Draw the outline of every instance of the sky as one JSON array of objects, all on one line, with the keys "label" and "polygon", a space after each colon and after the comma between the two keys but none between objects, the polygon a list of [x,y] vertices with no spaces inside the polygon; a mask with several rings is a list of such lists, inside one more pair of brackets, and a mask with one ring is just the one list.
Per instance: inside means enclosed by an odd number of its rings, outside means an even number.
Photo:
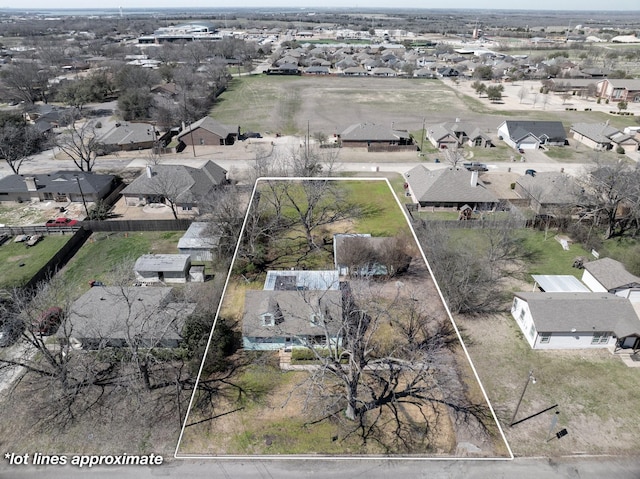
[{"label": "sky", "polygon": [[[350,8],[415,8],[506,9],[551,10],[627,10],[640,11],[640,0],[609,0],[604,2],[600,0],[475,0],[399,0],[392,2],[384,0],[246,0],[234,4],[235,7],[248,8],[258,8],[280,7],[293,8],[306,7],[310,9],[317,7],[331,8],[335,7]],[[116,8],[121,7],[125,10],[139,8],[176,8],[176,0],[104,0],[95,3],[84,0],[59,0],[55,2],[48,0],[24,0],[10,4],[6,4],[0,0],[0,8],[29,9],[75,8],[79,9],[102,8]],[[193,7],[223,8],[228,7],[229,3],[206,0],[183,0],[179,5],[186,8]]]}]

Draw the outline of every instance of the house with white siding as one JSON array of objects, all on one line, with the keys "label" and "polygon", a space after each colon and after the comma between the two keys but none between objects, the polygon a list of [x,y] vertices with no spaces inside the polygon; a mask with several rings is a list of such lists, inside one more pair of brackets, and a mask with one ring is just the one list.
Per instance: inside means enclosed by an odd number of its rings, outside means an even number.
[{"label": "house with white siding", "polygon": [[310,344],[322,344],[327,342],[340,343],[339,334],[342,327],[342,294],[337,270],[272,270],[267,272],[267,276],[262,290],[246,290],[242,323],[243,348],[251,350],[272,350],[287,349],[295,346],[304,347]]},{"label": "house with white siding", "polygon": [[584,270],[582,278],[583,283],[587,285],[593,292],[606,292],[611,294],[629,299],[632,303],[640,303],[640,278],[628,272],[622,263],[610,258],[604,258],[584,263]]},{"label": "house with white siding", "polygon": [[521,292],[515,294],[511,309],[511,313],[532,349],[575,349],[614,348],[618,346],[625,348],[637,348],[640,344],[640,321],[631,302],[626,298],[604,292],[598,293],[572,292]]}]

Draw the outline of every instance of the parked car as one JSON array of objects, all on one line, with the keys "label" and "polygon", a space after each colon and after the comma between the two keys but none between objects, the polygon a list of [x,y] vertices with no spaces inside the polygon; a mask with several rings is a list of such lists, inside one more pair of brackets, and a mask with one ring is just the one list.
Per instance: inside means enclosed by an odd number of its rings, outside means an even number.
[{"label": "parked car", "polygon": [[523,154],[525,154],[525,150],[521,148],[518,148],[518,153]]},{"label": "parked car", "polygon": [[48,220],[45,224],[46,227],[73,226],[78,224],[78,220],[64,217],[59,217],[59,218]]},{"label": "parked car", "polygon": [[477,171],[487,171],[489,170],[486,164],[478,162],[465,162],[467,163],[463,163],[464,168],[465,168],[470,171],[474,170]]},{"label": "parked car", "polygon": [[536,173],[537,173],[536,170],[532,169],[528,169],[525,171],[525,175],[529,175],[530,176],[535,177]]},{"label": "parked car", "polygon": [[32,329],[34,333],[38,333],[42,335],[50,335],[56,332],[63,318],[64,314],[62,308],[55,306],[44,311],[32,325]]},{"label": "parked car", "polygon": [[30,247],[35,245],[44,237],[41,235],[31,235],[27,241],[25,243],[27,247]]}]

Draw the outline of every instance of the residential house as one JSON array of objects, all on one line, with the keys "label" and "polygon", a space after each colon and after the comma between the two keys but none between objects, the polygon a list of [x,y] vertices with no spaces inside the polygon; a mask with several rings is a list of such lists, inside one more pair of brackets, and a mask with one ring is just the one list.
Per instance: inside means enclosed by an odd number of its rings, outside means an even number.
[{"label": "residential house", "polygon": [[97,286],[90,289],[71,305],[65,324],[58,330],[57,337],[64,341],[70,333],[70,344],[87,349],[96,349],[104,347],[125,347],[130,346],[171,348],[178,347],[182,339],[182,330],[186,319],[195,309],[195,303],[179,303],[175,301],[172,287],[139,287]]},{"label": "residential house", "polygon": [[0,179],[0,202],[54,201],[66,203],[71,202],[95,202],[108,196],[115,187],[116,181],[115,176],[76,171],[59,171],[51,174],[9,175]]},{"label": "residential house", "polygon": [[465,122],[456,121],[454,122],[447,122],[429,126],[426,130],[426,137],[434,147],[441,149],[462,147],[466,144],[473,147],[493,147],[492,141],[488,135],[483,132],[479,127]]},{"label": "residential house", "polygon": [[268,273],[263,290],[246,290],[242,323],[243,345],[245,349],[260,350],[274,350],[296,346],[304,346],[314,343],[324,343],[328,340],[339,344],[338,334],[342,326],[342,296],[336,271],[281,271]]},{"label": "residential house", "polygon": [[563,146],[568,144],[565,130],[562,122],[556,121],[520,121],[506,120],[498,128],[498,136],[514,149],[537,149],[544,145],[547,146]]},{"label": "residential house", "polygon": [[153,124],[140,122],[139,123],[129,122],[117,122],[115,125],[99,138],[98,142],[105,147],[103,153],[117,150],[120,151],[127,151],[145,149],[150,149],[162,142],[164,135],[159,132]]},{"label": "residential house", "polygon": [[530,208],[538,214],[547,213],[553,214],[564,213],[570,214],[571,210],[578,204],[581,196],[581,189],[573,177],[565,173],[551,172],[539,172],[534,175],[524,175],[518,178],[515,183],[515,191],[520,197],[528,200]]},{"label": "residential house", "polygon": [[606,150],[610,150],[619,147],[623,148],[625,152],[636,151],[639,149],[639,141],[632,135],[624,133],[606,123],[577,123],[573,125],[570,130],[575,140],[597,151]]},{"label": "residential house", "polygon": [[392,123],[391,127],[372,123],[358,123],[350,126],[345,129],[338,135],[338,139],[342,146],[354,146],[356,147],[369,146],[373,144],[398,145],[413,145],[413,140],[408,131],[404,130],[395,129]]},{"label": "residential house", "polygon": [[435,170],[430,170],[421,164],[405,173],[406,194],[422,208],[460,210],[463,206],[468,206],[475,210],[491,211],[495,209],[499,202],[498,198],[482,184],[478,180],[480,174],[476,171],[469,171],[452,167]]},{"label": "residential house", "polygon": [[177,139],[182,145],[178,148],[181,152],[185,146],[200,145],[233,145],[239,136],[239,126],[228,126],[221,123],[208,116],[207,116],[187,126],[177,135]]},{"label": "residential house", "polygon": [[135,276],[137,281],[145,283],[186,283],[189,279],[189,271],[191,267],[191,258],[189,254],[146,254],[139,257],[136,261],[134,267]]},{"label": "residential house", "polygon": [[192,261],[212,261],[215,251],[219,245],[220,237],[212,234],[210,224],[205,222],[193,222],[178,242],[178,249],[181,254],[188,254]]},{"label": "residential house", "polygon": [[512,304],[511,313],[532,349],[577,349],[627,347],[637,347],[640,334],[640,321],[629,299],[606,293],[564,292],[548,293],[534,292],[528,293],[516,293]]},{"label": "residential house", "polygon": [[173,204],[179,209],[185,211],[198,211],[198,205],[203,199],[212,195],[214,190],[227,184],[226,171],[208,159],[198,167],[164,164],[147,166],[144,173],[136,178],[132,183],[122,190],[122,194],[128,206],[137,206],[155,203]]},{"label": "residential house", "polygon": [[607,101],[614,102],[625,101],[629,103],[640,103],[640,79],[610,79],[609,78],[598,81],[597,86],[597,96]]},{"label": "residential house", "polygon": [[628,272],[622,263],[610,258],[604,258],[584,263],[584,268],[582,280],[593,292],[606,292],[629,299],[633,303],[640,303],[640,278]]}]

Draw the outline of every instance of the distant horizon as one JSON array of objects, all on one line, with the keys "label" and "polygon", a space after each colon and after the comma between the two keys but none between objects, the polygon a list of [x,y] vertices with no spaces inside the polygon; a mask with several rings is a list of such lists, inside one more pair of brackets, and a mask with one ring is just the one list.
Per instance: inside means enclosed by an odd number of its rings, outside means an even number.
[{"label": "distant horizon", "polygon": [[372,11],[389,12],[406,10],[439,11],[453,11],[457,10],[493,12],[498,11],[525,12],[529,11],[536,12],[545,11],[575,13],[577,17],[590,12],[598,13],[617,12],[640,12],[637,0],[612,0],[607,5],[607,9],[600,8],[602,3],[596,0],[568,0],[561,2],[554,0],[540,0],[532,9],[531,2],[524,0],[494,0],[487,2],[479,2],[475,0],[452,0],[446,7],[438,6],[424,7],[419,0],[403,0],[406,2],[389,7],[387,2],[380,0],[371,0],[365,7],[355,0],[351,7],[339,0],[330,0],[322,5],[302,5],[294,0],[275,0],[284,3],[279,5],[269,5],[266,0],[248,0],[243,6],[227,7],[214,7],[197,3],[207,0],[196,0],[193,5],[177,7],[169,0],[138,0],[135,4],[119,5],[120,0],[110,0],[115,3],[90,8],[81,0],[62,0],[54,6],[42,0],[25,0],[20,7],[0,5],[0,11],[21,12],[54,12],[75,11],[96,12],[117,11],[129,12],[137,10],[159,11],[163,10],[184,11],[199,9],[206,11],[233,11],[253,9],[272,10],[316,11],[339,10]]}]

